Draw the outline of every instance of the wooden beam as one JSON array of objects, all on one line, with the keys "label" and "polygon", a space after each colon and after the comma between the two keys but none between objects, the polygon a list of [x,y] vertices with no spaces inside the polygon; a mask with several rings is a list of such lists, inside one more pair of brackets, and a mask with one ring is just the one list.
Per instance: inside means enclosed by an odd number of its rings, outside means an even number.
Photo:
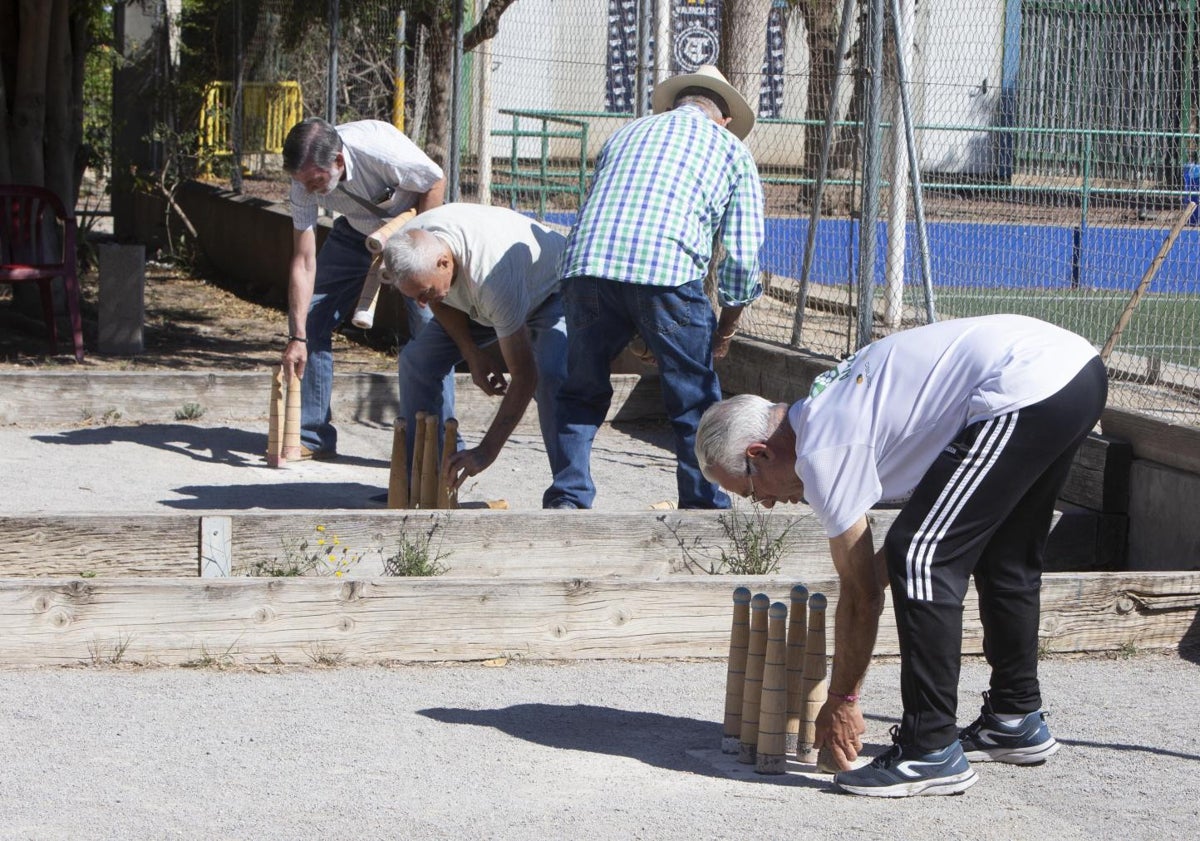
[{"label": "wooden beam", "polygon": [[[485,510],[348,512],[344,511],[228,512],[231,575],[244,576],[257,561],[283,561],[305,539],[314,551],[318,540],[334,540],[362,559],[352,574],[358,577],[382,574],[382,559],[397,552],[402,541],[429,540],[429,552],[442,555],[450,577],[586,577],[629,576],[643,578],[703,575],[732,547],[725,527],[766,529],[773,537],[788,531],[788,548],[781,561],[780,574],[803,576],[829,573],[828,543],[814,516],[802,507],[790,512],[758,510],[762,520],[740,508],[740,514],[712,511],[628,512],[509,512]],[[168,513],[149,515],[44,515],[0,518],[0,577],[96,575],[100,576],[182,577],[196,574],[198,556],[206,551],[199,538],[200,516]],[[876,541],[881,541],[896,512],[882,511],[871,514]]]},{"label": "wooden beam", "polygon": [[[0,423],[43,424],[79,423],[87,416],[99,417],[110,411],[119,413],[121,422],[174,423],[175,412],[187,402],[204,407],[206,421],[253,420],[262,419],[265,436],[270,376],[267,370],[259,372],[137,372],[101,371],[88,373],[41,371],[0,372],[0,392],[6,395],[0,411]],[[333,398],[333,410],[338,417],[361,423],[384,423],[390,428],[399,408],[395,374],[362,372],[339,375]],[[623,421],[663,417],[664,411],[657,378],[617,373],[612,379],[614,394],[607,421]],[[499,404],[499,399],[486,396],[472,384],[469,374],[457,374],[456,410],[461,426],[486,428]],[[521,421],[521,432],[538,432],[537,412],[531,409]]]},{"label": "wooden beam", "polygon": [[[201,662],[214,658],[243,663],[458,661],[498,658],[563,659],[717,657],[727,655],[732,590],[740,584],[785,602],[794,579],[708,576],[685,580],[572,579],[568,580],[394,579],[342,580],[332,578],[167,580],[0,579],[0,666],[20,666],[128,662],[168,665]],[[1200,573],[1048,574],[1042,588],[1042,649],[1055,652],[1174,648],[1199,636]],[[967,597],[963,652],[980,653],[982,636],[973,590]],[[884,609],[875,655],[899,653],[891,609]],[[826,578],[803,583],[837,602],[837,580]]]},{"label": "wooden beam", "polygon": [[1070,472],[1059,496],[1060,500],[1089,509],[1106,513],[1123,514],[1129,512],[1130,472],[1132,460],[1132,448],[1129,441],[1093,433],[1086,439],[1074,458]]},{"label": "wooden beam", "polygon": [[1200,473],[1200,428],[1170,423],[1133,412],[1110,407],[1105,409],[1101,421],[1101,426],[1105,435],[1129,441],[1132,447],[1133,458],[1144,459],[1192,473]]}]

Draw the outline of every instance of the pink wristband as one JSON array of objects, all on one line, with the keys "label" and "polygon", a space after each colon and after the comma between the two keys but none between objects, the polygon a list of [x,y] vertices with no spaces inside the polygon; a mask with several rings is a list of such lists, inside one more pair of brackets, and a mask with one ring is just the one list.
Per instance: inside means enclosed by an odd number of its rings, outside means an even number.
[{"label": "pink wristband", "polygon": [[833,692],[828,692],[829,697],[835,698],[849,703],[853,703],[858,701],[860,697],[858,694],[845,694]]}]

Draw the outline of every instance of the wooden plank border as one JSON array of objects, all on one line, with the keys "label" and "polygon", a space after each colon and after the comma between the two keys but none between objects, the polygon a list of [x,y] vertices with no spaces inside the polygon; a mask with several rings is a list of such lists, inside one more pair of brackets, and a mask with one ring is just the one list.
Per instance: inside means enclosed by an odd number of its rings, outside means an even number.
[{"label": "wooden plank border", "polygon": [[[328,579],[214,579],[164,580],[0,579],[0,666],[30,666],[125,662],[164,665],[213,663],[372,663],[396,661],[465,661],[497,658],[566,659],[721,657],[727,655],[732,589],[741,584],[783,601],[795,581],[781,578],[707,577],[687,580],[612,580]],[[1041,637],[1044,651],[1057,652],[1174,648],[1200,635],[1200,573],[1049,574],[1043,583]],[[973,591],[965,609],[964,653],[980,653],[982,636]],[[875,655],[899,653],[891,609],[884,609]],[[836,603],[838,588],[835,578],[803,582]]]}]

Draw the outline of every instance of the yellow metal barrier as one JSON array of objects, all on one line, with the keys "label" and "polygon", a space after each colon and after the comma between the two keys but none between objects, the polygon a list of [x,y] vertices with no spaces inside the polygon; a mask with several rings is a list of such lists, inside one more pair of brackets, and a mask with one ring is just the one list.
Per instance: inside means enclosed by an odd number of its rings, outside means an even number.
[{"label": "yellow metal barrier", "polygon": [[[295,80],[275,83],[245,83],[242,87],[243,111],[241,150],[243,154],[266,153],[280,154],[288,131],[304,117],[300,85]],[[200,157],[205,164],[218,157],[232,155],[233,82],[211,82],[205,89],[204,106],[200,113],[199,132]]]}]

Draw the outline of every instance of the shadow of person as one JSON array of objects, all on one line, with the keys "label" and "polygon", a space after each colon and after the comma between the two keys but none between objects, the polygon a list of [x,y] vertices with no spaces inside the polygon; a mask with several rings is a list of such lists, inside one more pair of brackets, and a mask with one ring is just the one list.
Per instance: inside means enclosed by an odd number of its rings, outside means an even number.
[{"label": "shadow of person", "polygon": [[[712,722],[683,717],[584,704],[568,705],[529,703],[493,709],[431,708],[421,710],[417,713],[438,722],[493,728],[513,737],[554,748],[626,757],[663,769],[726,779],[732,777],[702,757],[706,752],[720,754],[721,726]],[[763,775],[749,773],[747,779],[780,785],[826,788],[829,783],[797,774]]]},{"label": "shadow of person", "polygon": [[232,510],[259,509],[283,510],[296,509],[343,509],[354,510],[367,509],[382,510],[385,505],[375,500],[379,489],[374,485],[352,482],[313,481],[272,484],[248,484],[192,485],[176,487],[173,492],[190,498],[161,500],[162,506],[182,510],[228,509]]},{"label": "shadow of person", "polygon": [[[32,436],[32,440],[42,443],[75,446],[102,446],[120,443],[130,443],[184,456],[197,461],[236,467],[265,467],[266,433],[225,426],[200,426],[185,423],[90,427]],[[386,460],[342,455],[338,457],[337,464],[359,467],[388,467]]]}]

